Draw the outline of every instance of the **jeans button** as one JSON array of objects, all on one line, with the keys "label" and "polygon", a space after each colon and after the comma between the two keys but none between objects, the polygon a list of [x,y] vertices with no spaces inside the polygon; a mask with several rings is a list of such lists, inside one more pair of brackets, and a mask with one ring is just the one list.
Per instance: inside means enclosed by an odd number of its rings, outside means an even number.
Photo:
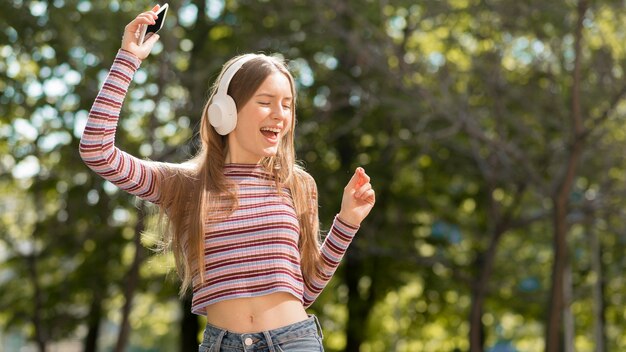
[{"label": "jeans button", "polygon": [[246,346],[251,346],[253,344],[253,340],[249,337],[245,338],[244,342]]}]

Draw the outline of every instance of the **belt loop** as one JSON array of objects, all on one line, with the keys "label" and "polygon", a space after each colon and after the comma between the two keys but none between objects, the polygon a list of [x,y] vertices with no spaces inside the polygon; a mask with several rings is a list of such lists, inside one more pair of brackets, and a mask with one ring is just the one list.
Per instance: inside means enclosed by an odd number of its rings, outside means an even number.
[{"label": "belt loop", "polygon": [[214,351],[216,352],[220,352],[222,340],[225,335],[228,332],[225,330],[221,330],[221,331],[217,337],[216,340],[214,347]]},{"label": "belt loop", "polygon": [[321,339],[322,339],[323,341],[324,337],[321,325],[316,315],[312,315],[312,318],[313,316],[317,328]]},{"label": "belt loop", "polygon": [[276,352],[275,348],[274,347],[272,338],[269,332],[267,331],[263,331],[263,334],[266,340],[269,350],[269,352]]}]

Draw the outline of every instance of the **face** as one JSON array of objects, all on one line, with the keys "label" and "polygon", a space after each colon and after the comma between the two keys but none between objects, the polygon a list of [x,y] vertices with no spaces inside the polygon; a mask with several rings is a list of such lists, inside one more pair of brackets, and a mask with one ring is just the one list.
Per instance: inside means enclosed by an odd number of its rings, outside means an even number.
[{"label": "face", "polygon": [[228,136],[228,152],[226,156],[226,163],[239,163],[256,164],[264,158],[276,155],[281,139],[290,131],[292,123],[292,113],[291,109],[293,98],[289,79],[283,73],[275,72],[266,78],[248,102],[239,110],[236,128]]}]

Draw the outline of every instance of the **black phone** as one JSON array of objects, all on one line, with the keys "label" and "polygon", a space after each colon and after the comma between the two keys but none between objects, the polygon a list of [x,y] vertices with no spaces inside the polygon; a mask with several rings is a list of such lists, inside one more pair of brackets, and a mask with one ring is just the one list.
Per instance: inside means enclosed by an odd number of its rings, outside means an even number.
[{"label": "black phone", "polygon": [[139,39],[137,44],[141,45],[151,36],[156,33],[162,28],[167,12],[169,5],[167,4],[162,5],[156,13],[158,17],[155,21],[155,24],[149,25],[143,25]]}]

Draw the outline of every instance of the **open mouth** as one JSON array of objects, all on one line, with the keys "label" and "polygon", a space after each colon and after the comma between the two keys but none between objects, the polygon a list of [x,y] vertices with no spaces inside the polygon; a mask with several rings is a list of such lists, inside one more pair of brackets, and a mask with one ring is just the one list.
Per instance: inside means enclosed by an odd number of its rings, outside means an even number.
[{"label": "open mouth", "polygon": [[260,131],[265,137],[271,140],[277,140],[278,138],[278,136],[281,130],[280,128],[267,127],[263,127]]}]

